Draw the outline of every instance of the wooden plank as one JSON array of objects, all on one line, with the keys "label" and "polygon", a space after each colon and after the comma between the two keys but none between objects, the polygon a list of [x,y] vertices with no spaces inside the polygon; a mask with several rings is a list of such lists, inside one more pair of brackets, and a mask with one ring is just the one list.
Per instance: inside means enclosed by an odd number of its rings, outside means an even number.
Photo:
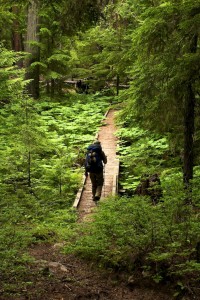
[{"label": "wooden plank", "polygon": [[73,204],[73,208],[78,208],[79,203],[80,203],[81,198],[84,188],[84,186],[86,182],[86,176],[83,176],[82,185],[80,189],[79,189],[74,202]]}]

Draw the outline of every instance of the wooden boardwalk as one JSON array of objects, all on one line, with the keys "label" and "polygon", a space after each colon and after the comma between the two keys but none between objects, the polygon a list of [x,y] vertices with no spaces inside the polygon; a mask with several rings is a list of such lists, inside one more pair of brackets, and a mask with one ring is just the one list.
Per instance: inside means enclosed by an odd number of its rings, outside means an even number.
[{"label": "wooden boardwalk", "polygon": [[[102,148],[105,153],[107,157],[108,162],[105,166],[104,178],[105,178],[102,194],[100,201],[103,201],[103,199],[110,195],[113,195],[117,193],[117,186],[119,170],[119,161],[116,154],[117,146],[117,139],[115,135],[116,129],[114,122],[114,118],[115,110],[109,110],[103,123],[98,134],[98,140],[101,142]],[[89,176],[84,180],[83,187],[79,191],[77,195],[76,199],[74,203],[74,207],[78,208],[80,220],[82,220],[90,214],[92,210],[96,205],[92,198],[92,189],[90,180]]]}]

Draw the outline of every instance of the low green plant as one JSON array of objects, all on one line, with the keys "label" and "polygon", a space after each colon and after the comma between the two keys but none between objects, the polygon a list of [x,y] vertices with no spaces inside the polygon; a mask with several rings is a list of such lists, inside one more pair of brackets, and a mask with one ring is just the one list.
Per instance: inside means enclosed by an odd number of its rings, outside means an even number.
[{"label": "low green plant", "polygon": [[196,257],[196,246],[199,241],[200,234],[199,221],[199,214],[192,206],[184,205],[185,193],[182,185],[182,181],[177,181],[177,175],[176,178],[169,177],[163,184],[164,189],[162,202],[156,205],[152,205],[148,197],[142,197],[136,196],[131,198],[121,197],[110,198],[100,204],[98,208],[98,214],[94,214],[93,221],[82,225],[76,228],[73,243],[66,246],[65,252],[73,252],[86,259],[91,259],[102,266],[120,270],[125,270],[133,275],[135,270],[139,271],[143,278],[142,271],[150,278],[156,282],[172,280],[176,281],[180,280],[186,282],[190,276],[189,284],[192,285],[198,277],[200,266],[199,262]]},{"label": "low green plant", "polygon": [[[169,145],[166,137],[163,137],[157,134],[152,133],[147,130],[144,130],[138,127],[124,127],[119,129],[117,133],[120,139],[118,153],[119,151],[121,168],[120,177],[120,184],[125,190],[130,191],[134,191],[139,182],[142,175],[146,174],[150,175],[156,173],[161,174],[164,169],[171,167],[172,162],[174,166],[178,166],[178,159],[175,159],[171,153],[170,155]],[[122,126],[124,124],[118,123]]]}]

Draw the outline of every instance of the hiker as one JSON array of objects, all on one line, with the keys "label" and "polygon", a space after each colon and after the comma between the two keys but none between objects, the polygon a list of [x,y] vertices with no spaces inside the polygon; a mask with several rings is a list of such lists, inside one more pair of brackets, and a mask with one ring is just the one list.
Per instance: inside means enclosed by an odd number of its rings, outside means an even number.
[{"label": "hiker", "polygon": [[92,189],[93,201],[97,201],[100,199],[103,185],[104,182],[103,169],[104,168],[103,163],[106,164],[107,162],[107,158],[103,150],[102,149],[101,144],[97,139],[92,145],[88,146],[87,151],[85,162],[85,176],[87,177],[89,172],[92,185]]}]

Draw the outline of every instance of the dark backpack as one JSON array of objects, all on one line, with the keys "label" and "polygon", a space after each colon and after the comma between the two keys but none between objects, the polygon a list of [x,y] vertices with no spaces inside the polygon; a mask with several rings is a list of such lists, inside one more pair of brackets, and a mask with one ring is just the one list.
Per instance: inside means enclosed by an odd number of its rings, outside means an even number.
[{"label": "dark backpack", "polygon": [[85,168],[87,172],[91,172],[96,173],[100,172],[103,170],[102,157],[102,150],[101,146],[93,145],[92,145],[87,148],[87,152],[85,162]]}]

